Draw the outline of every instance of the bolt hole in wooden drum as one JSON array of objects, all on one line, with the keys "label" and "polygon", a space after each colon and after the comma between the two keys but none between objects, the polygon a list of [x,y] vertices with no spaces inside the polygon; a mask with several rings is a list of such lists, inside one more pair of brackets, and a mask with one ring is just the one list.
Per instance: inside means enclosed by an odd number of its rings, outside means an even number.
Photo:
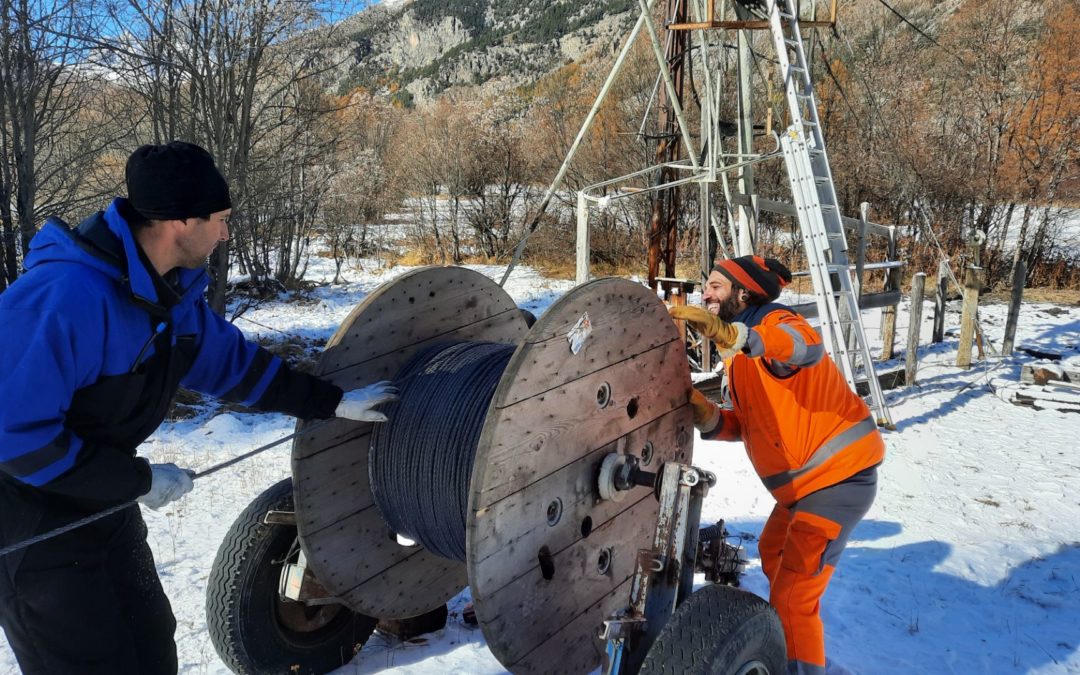
[{"label": "bolt hole in wooden drum", "polygon": [[[463,268],[418,269],[382,286],[357,306],[329,343],[317,370],[345,389],[380,379],[413,378],[400,382],[404,393],[432,363],[411,363],[411,376],[401,373],[415,358],[432,359],[456,343],[459,351],[490,350],[467,367],[484,376],[454,371],[466,383],[456,397],[428,382],[424,395],[440,399],[415,402],[388,424],[413,426],[425,452],[412,456],[415,467],[380,465],[394,460],[374,445],[372,425],[336,421],[299,438],[293,448],[294,491],[300,540],[312,571],[328,590],[354,610],[382,618],[410,617],[438,607],[469,584],[478,620],[493,654],[513,673],[587,673],[600,664],[604,646],[595,633],[606,617],[627,605],[637,550],[651,545],[659,507],[650,489],[636,488],[619,502],[599,498],[598,478],[603,458],[610,453],[635,454],[656,467],[667,461],[691,461],[693,416],[687,403],[690,381],[684,347],[663,305],[649,289],[624,279],[599,279],[574,288],[531,326],[506,293],[489,278]],[[456,525],[432,526],[442,505],[463,505]],[[424,408],[456,418],[422,429]],[[436,438],[460,434],[472,447],[439,447]]]}]

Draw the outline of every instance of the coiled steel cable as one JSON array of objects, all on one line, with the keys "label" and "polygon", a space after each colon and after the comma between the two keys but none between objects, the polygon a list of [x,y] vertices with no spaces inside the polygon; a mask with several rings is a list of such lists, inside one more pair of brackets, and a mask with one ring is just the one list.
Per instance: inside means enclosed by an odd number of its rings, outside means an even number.
[{"label": "coiled steel cable", "polygon": [[500,379],[515,349],[513,345],[479,342],[460,342],[437,345],[414,356],[399,373],[396,381],[400,388],[400,401],[388,409],[388,422],[375,425],[369,457],[369,476],[372,493],[377,507],[394,532],[419,543],[436,555],[458,561],[465,561],[465,526],[469,484],[475,455],[487,410]]}]

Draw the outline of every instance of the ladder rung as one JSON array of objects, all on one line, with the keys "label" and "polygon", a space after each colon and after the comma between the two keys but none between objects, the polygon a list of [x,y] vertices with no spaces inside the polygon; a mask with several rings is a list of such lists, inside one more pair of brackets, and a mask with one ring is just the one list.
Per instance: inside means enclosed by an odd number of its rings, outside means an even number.
[{"label": "ladder rung", "polygon": [[[869,263],[865,263],[863,267],[863,271],[873,271],[903,267],[907,263],[898,260],[896,261],[886,261]],[[852,271],[858,268],[853,262],[846,265],[826,265],[826,268],[829,273],[840,273],[846,271]],[[829,233],[830,238],[839,238],[839,233]]]},{"label": "ladder rung", "polygon": [[798,47],[801,45],[800,41],[787,38],[785,38],[784,41],[786,44],[792,47]]},{"label": "ladder rung", "polygon": [[[899,268],[904,266],[905,262],[901,260],[897,260],[893,261],[886,261],[869,263],[865,263],[863,267],[864,271]],[[853,264],[850,269],[856,269]]]},{"label": "ladder rung", "polygon": [[787,20],[791,20],[795,18],[792,14],[789,14],[782,11],[781,11],[779,12],[778,12],[780,17]]}]

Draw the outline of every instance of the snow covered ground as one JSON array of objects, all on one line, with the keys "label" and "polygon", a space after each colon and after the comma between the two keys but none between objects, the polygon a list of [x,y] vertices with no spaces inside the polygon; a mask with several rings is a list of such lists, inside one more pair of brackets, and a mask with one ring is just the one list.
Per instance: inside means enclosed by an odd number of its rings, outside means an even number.
[{"label": "snow covered ground", "polygon": [[[879,499],[854,535],[822,605],[831,658],[858,673],[1080,673],[1080,414],[1017,407],[1008,402],[1026,357],[980,363],[966,372],[955,368],[955,337],[923,349],[917,386],[887,393],[897,430],[886,435],[889,454],[881,470]],[[227,673],[207,636],[203,596],[213,557],[233,519],[260,491],[289,474],[287,445],[199,481],[191,494],[162,512],[145,511],[158,568],[179,623],[176,636],[182,673]],[[172,461],[195,469],[205,468],[291,433],[294,421],[282,415],[226,413],[164,424],[140,451],[154,462]],[[340,673],[504,673],[485,646],[481,632],[462,623],[459,612],[468,600],[467,591],[451,602],[448,628],[415,643],[399,644],[378,635]],[[743,535],[751,562],[743,586],[767,596],[754,542],[773,504],[738,444],[697,441],[695,463],[718,474],[720,483],[707,500],[703,520],[726,519],[731,532]],[[405,271],[397,270],[346,271],[347,284],[317,288],[306,303],[270,302],[236,321],[250,335],[280,336],[277,331],[322,341],[329,337],[353,306],[377,285]],[[1051,349],[1080,348],[1080,308],[1028,304],[1022,310],[1017,344]],[[506,288],[519,304],[538,314],[571,287],[571,282],[546,280],[531,270],[518,268]],[[988,304],[981,310],[989,339],[1000,345],[1006,307]],[[12,653],[0,636],[0,672],[18,672]],[[313,258],[311,278],[334,276],[328,261]],[[928,342],[932,311],[927,302],[922,332]],[[502,267],[476,268],[498,280]],[[899,335],[906,335],[907,310],[902,308]]]}]

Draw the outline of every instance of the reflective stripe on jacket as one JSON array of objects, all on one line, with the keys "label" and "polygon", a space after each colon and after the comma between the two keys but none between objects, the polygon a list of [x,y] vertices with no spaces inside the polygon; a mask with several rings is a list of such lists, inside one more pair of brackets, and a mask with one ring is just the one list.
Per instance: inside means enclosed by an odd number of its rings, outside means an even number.
[{"label": "reflective stripe on jacket", "polygon": [[725,360],[731,408],[722,411],[721,425],[705,437],[717,440],[742,439],[757,473],[778,502],[786,506],[808,494],[841,481],[883,460],[884,443],[867,406],[849,387],[839,368],[824,351],[821,338],[803,318],[784,305],[772,304],[750,309],[737,318],[750,328],[746,351]]}]

